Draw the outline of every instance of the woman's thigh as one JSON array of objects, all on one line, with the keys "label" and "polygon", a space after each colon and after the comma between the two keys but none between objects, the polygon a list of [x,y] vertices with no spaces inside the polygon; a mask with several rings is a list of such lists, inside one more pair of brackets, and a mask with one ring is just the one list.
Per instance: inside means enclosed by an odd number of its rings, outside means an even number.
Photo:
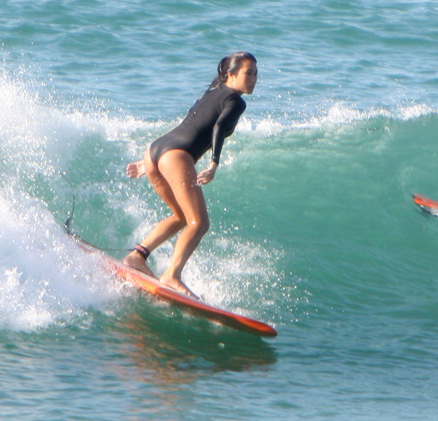
[{"label": "woman's thigh", "polygon": [[181,209],[188,224],[208,223],[208,214],[201,186],[197,182],[197,175],[194,164],[194,160],[187,152],[180,150],[171,150],[162,155],[158,163],[159,172],[170,187],[172,194],[177,206]]},{"label": "woman's thigh", "polygon": [[148,150],[147,150],[144,157],[146,175],[150,183],[153,187],[157,193],[164,202],[179,219],[185,219],[184,214],[175,197],[171,187],[163,175],[155,165],[151,158]]}]

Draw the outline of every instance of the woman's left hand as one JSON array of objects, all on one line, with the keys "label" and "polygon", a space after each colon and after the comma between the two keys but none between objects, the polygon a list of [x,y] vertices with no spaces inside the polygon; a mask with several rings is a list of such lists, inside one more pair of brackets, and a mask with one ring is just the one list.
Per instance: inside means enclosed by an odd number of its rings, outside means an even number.
[{"label": "woman's left hand", "polygon": [[211,162],[208,168],[199,173],[197,178],[197,182],[199,185],[203,185],[207,184],[213,180],[217,168],[217,164],[215,162]]}]

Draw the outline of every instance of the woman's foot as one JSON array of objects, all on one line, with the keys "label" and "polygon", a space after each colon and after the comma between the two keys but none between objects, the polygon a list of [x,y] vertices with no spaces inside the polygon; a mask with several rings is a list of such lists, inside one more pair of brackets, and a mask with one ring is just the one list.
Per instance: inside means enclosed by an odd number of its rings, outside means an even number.
[{"label": "woman's foot", "polygon": [[145,165],[144,160],[140,160],[132,163],[129,163],[126,170],[127,171],[127,175],[131,178],[138,178],[145,175]]},{"label": "woman's foot", "polygon": [[166,275],[166,273],[164,273],[160,280],[160,283],[164,286],[168,288],[172,289],[187,295],[197,300],[201,299],[187,287],[182,281],[175,277]]},{"label": "woman's foot", "polygon": [[123,262],[126,265],[156,279],[158,279],[151,269],[148,266],[144,258],[140,253],[135,250],[134,250],[126,256]]}]

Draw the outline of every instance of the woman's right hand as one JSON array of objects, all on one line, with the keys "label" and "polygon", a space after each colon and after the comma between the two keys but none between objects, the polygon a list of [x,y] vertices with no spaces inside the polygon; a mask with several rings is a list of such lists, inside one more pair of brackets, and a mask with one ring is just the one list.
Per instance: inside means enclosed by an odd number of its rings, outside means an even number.
[{"label": "woman's right hand", "polygon": [[128,177],[133,178],[138,178],[145,175],[145,167],[144,160],[141,160],[128,164],[127,169],[126,169]]}]

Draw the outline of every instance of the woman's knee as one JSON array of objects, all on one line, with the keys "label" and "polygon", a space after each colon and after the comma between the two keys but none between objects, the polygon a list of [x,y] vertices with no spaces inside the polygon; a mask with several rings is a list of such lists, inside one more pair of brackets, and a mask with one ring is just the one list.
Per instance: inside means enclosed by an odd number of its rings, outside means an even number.
[{"label": "woman's knee", "polygon": [[194,231],[199,235],[203,236],[207,233],[210,227],[210,222],[208,217],[199,218],[195,218],[189,222],[186,219],[183,215],[173,214],[172,216],[173,222],[179,230],[188,227]]},{"label": "woman's knee", "polygon": [[187,225],[187,223],[185,218],[183,215],[173,214],[171,218],[173,219],[173,222],[178,230],[180,230],[186,227]]},{"label": "woman's knee", "polygon": [[207,217],[203,217],[198,219],[193,220],[190,224],[191,228],[195,230],[197,234],[201,236],[205,235],[208,231],[210,227],[210,222],[208,216]]}]

